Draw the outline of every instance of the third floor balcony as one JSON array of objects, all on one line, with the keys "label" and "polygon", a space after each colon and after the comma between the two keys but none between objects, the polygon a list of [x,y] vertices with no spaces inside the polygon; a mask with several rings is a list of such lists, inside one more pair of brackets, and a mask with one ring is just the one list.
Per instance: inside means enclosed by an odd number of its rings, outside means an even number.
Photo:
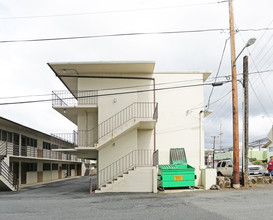
[{"label": "third floor balcony", "polygon": [[71,92],[67,90],[59,90],[57,91],[53,91],[52,94],[52,106],[55,107],[68,107],[87,106],[85,105],[92,106],[97,105],[98,101],[97,94],[98,96],[98,91],[96,90],[83,90],[71,91]]},{"label": "third floor balcony", "polygon": [[77,120],[78,110],[81,109],[88,109],[88,111],[95,112],[97,111],[98,103],[98,91],[96,90],[83,90],[71,91],[71,92],[67,90],[60,90],[58,91],[53,91],[52,94],[52,107],[61,114],[72,122],[77,125]]}]

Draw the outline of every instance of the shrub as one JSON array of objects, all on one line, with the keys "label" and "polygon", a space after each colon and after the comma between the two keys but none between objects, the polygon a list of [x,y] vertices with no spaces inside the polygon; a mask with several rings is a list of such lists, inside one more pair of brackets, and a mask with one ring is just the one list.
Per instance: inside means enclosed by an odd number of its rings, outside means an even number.
[{"label": "shrub", "polygon": [[264,163],[260,160],[255,160],[257,161],[252,161],[252,163],[256,165],[262,164]]}]

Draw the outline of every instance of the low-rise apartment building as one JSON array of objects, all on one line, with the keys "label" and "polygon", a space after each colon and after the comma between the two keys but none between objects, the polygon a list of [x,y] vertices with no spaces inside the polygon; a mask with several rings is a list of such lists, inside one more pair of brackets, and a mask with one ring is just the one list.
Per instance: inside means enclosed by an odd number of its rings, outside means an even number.
[{"label": "low-rise apartment building", "polygon": [[49,66],[68,89],[67,91],[53,91],[53,105],[54,109],[78,126],[78,131],[68,134],[57,134],[56,136],[73,144],[73,148],[62,151],[72,153],[84,158],[97,160],[97,166],[98,188],[95,192],[157,192],[157,164],[170,164],[170,149],[180,147],[185,149],[189,165],[195,166],[196,180],[196,185],[202,185],[202,170],[204,170],[204,132],[203,127],[204,111],[200,111],[203,105],[203,83],[211,73],[205,72],[154,72],[155,62],[85,62],[83,63],[48,63]]},{"label": "low-rise apartment building", "polygon": [[[53,138],[49,135],[1,117],[0,118],[0,190],[16,190],[22,186],[26,185],[46,182],[63,179],[68,177],[81,176],[85,170],[84,160],[79,159],[77,156],[60,152],[53,151],[53,148],[59,148],[59,146],[51,144]],[[62,143],[62,147],[71,147],[71,144],[61,140],[58,140]]]}]

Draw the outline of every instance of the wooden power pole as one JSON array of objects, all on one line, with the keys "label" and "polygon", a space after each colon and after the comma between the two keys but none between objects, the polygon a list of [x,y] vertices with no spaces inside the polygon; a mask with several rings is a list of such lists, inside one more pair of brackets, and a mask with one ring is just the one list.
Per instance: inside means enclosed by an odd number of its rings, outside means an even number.
[{"label": "wooden power pole", "polygon": [[248,122],[249,124],[249,104],[248,93],[249,95],[248,88],[248,56],[244,56],[243,61],[243,78],[244,96],[244,146],[244,153],[245,151],[244,160],[245,167],[244,172],[244,186],[247,187],[248,185],[248,148],[249,136],[248,132],[249,128]]},{"label": "wooden power pole", "polygon": [[213,169],[214,167],[215,153],[216,137],[219,137],[217,136],[211,136],[213,139]]},{"label": "wooden power pole", "polygon": [[220,122],[220,135],[219,133],[220,137],[220,152],[222,152],[222,133],[223,135],[222,130],[222,122]]},{"label": "wooden power pole", "polygon": [[229,13],[230,17],[229,21],[230,25],[230,31],[231,53],[231,57],[232,79],[232,98],[233,120],[233,188],[239,189],[240,187],[239,166],[239,130],[238,123],[239,125],[238,118],[238,99],[237,82],[236,65],[235,38],[234,24],[233,9],[233,0],[229,0]]}]

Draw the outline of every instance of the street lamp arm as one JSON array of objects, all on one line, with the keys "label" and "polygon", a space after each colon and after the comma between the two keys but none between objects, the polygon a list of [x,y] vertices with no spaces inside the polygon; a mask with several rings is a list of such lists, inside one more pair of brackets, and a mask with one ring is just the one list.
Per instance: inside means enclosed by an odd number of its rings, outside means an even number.
[{"label": "street lamp arm", "polygon": [[245,49],[246,47],[245,45],[243,48],[237,56],[234,61],[233,66],[237,65],[236,64],[236,62],[239,57]]}]

